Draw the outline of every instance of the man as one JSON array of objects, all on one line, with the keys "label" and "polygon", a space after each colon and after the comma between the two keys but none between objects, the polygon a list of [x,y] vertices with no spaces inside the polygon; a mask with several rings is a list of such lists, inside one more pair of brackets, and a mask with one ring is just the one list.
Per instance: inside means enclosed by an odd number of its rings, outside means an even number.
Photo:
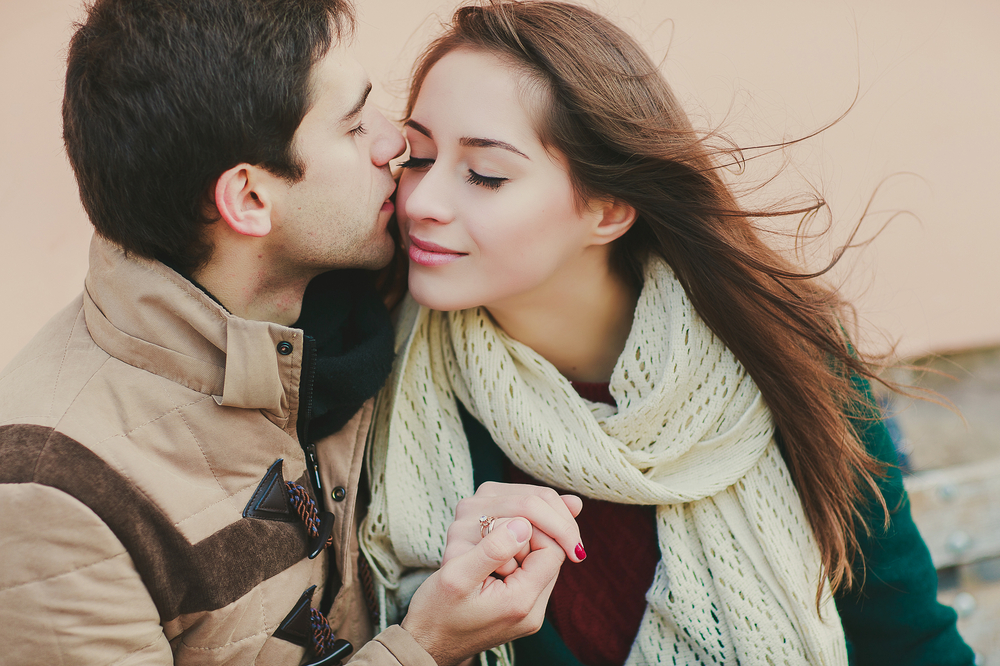
[{"label": "man", "polygon": [[[373,575],[356,548],[364,447],[374,396],[390,370],[393,353],[388,315],[363,270],[383,267],[394,251],[386,226],[394,210],[388,162],[404,150],[402,137],[366,100],[372,84],[344,44],[354,21],[346,0],[97,0],[70,43],[63,114],[65,143],[95,235],[84,293],[46,326],[0,377],[0,664],[217,664],[452,663],[537,628],[564,551],[523,519],[504,521],[423,583],[402,623],[375,635],[366,596]],[[567,545],[580,538],[564,509],[561,529]],[[520,566],[502,581],[490,575],[515,557]]]}]

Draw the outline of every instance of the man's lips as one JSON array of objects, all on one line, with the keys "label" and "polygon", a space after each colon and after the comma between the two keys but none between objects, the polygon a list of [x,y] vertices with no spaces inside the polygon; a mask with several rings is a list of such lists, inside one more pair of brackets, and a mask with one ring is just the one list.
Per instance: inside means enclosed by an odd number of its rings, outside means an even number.
[{"label": "man's lips", "polygon": [[411,260],[416,263],[425,266],[438,266],[450,263],[466,255],[468,253],[462,253],[428,241],[421,240],[409,235],[410,244],[408,249],[408,253]]},{"label": "man's lips", "polygon": [[392,187],[386,197],[381,207],[380,212],[391,212],[395,210],[393,199],[393,195],[396,189],[396,184],[394,180],[392,183]]}]

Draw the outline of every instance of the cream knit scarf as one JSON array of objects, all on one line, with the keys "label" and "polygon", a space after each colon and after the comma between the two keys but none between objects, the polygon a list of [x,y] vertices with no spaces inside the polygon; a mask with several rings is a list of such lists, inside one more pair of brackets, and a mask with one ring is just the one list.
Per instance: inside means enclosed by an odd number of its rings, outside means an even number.
[{"label": "cream knit scarf", "polygon": [[648,605],[628,660],[629,664],[660,663],[665,656],[678,663],[846,665],[845,637],[828,588],[818,615],[814,596],[821,572],[819,555],[798,495],[773,438],[772,420],[757,387],[736,359],[699,318],[667,264],[655,260],[649,264],[628,342],[613,372],[609,388],[618,408],[585,401],[550,363],[497,328],[483,308],[442,314],[409,302],[404,306],[397,338],[398,357],[380,403],[371,449],[372,506],[362,528],[362,547],[387,598],[384,613],[405,606],[415,584],[406,585],[408,571],[439,567],[457,501],[473,493],[473,473],[468,445],[456,406],[459,399],[518,467],[544,482],[589,497],[622,503],[657,505],[657,530],[661,559],[646,597]]}]

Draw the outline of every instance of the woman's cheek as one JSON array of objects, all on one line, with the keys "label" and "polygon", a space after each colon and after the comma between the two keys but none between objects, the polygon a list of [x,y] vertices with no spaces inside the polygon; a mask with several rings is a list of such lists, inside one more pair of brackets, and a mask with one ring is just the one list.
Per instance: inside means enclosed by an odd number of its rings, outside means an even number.
[{"label": "woman's cheek", "polygon": [[404,246],[408,245],[408,232],[411,225],[411,219],[408,206],[414,185],[412,178],[408,178],[405,173],[400,181],[397,193],[396,203],[397,217],[397,222]]},{"label": "woman's cheek", "polygon": [[396,217],[401,230],[405,230],[404,222],[407,218],[406,205],[409,198],[410,189],[407,176],[405,172],[400,178],[397,188],[395,200],[396,208]]},{"label": "woman's cheek", "polygon": [[400,237],[405,245],[408,234],[408,221],[401,206],[397,206],[396,223],[400,233]]}]

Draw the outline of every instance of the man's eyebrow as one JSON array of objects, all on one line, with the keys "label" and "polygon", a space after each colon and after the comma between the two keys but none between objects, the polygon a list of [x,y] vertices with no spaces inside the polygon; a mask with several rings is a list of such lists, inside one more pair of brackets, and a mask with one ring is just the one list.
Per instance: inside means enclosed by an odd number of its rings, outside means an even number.
[{"label": "man's eyebrow", "polygon": [[342,122],[348,122],[358,115],[360,114],[366,103],[367,99],[373,88],[371,81],[368,81],[364,90],[355,106],[346,114],[344,116]]},{"label": "man's eyebrow", "polygon": [[[511,144],[506,142],[492,139],[480,138],[464,137],[460,139],[460,144],[467,147],[486,148],[500,148],[530,160],[530,158]],[[405,122],[404,125],[413,129],[429,138],[434,139],[430,129],[411,119]]]}]

